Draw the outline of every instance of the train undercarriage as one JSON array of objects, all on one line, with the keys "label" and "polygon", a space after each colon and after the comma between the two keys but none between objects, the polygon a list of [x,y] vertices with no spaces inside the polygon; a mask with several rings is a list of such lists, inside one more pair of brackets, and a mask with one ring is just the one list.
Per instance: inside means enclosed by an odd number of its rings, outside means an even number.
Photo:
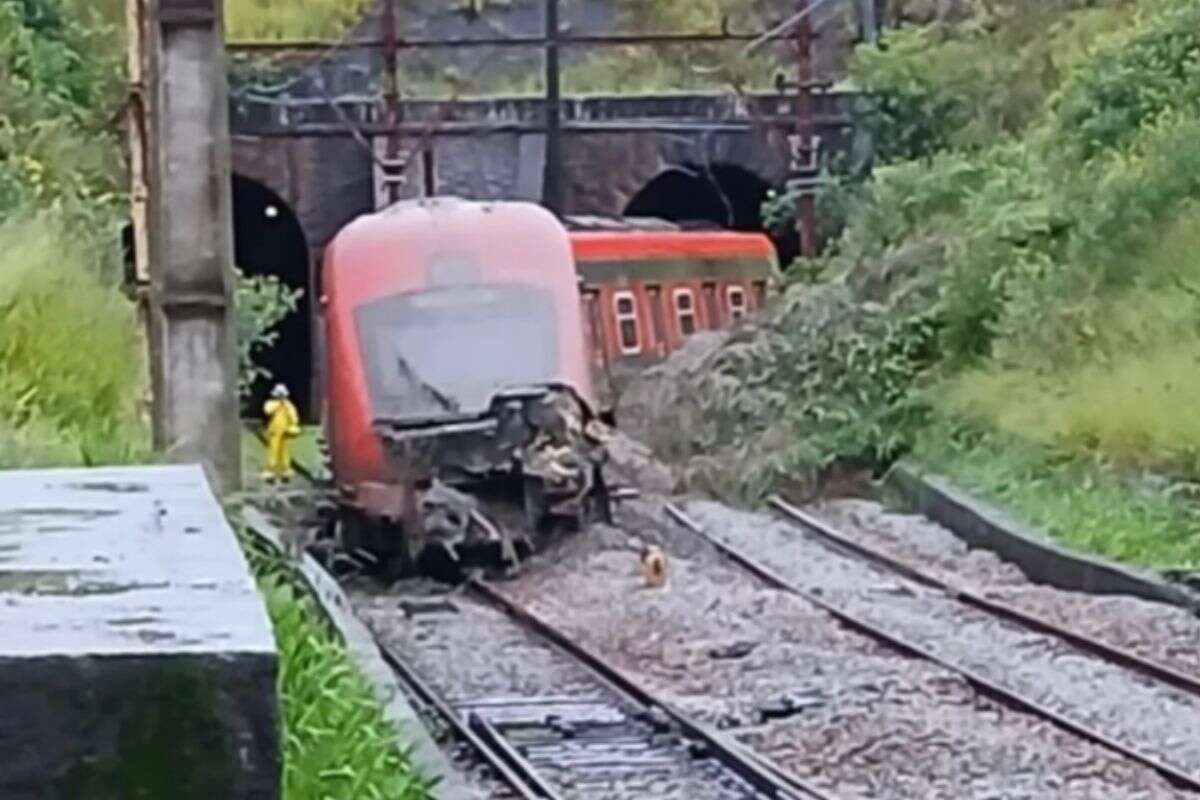
[{"label": "train undercarriage", "polygon": [[453,582],[473,569],[513,569],[539,547],[540,541],[565,524],[583,529],[595,522],[611,522],[612,495],[604,477],[608,429],[568,387],[552,386],[505,391],[495,397],[487,414],[479,418],[423,425],[400,425],[385,420],[376,424],[376,433],[384,444],[390,470],[409,479],[386,483],[365,483],[339,489],[335,540],[339,549],[369,563],[388,576],[424,575]]}]

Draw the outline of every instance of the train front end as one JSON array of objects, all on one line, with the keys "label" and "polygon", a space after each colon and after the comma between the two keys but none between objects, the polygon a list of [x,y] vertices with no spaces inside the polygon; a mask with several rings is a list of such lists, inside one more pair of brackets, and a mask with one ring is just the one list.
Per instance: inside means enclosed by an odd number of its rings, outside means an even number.
[{"label": "train front end", "polygon": [[400,204],[352,223],[335,239],[327,254],[324,273],[328,397],[327,431],[335,476],[344,509],[342,532],[344,546],[408,571],[453,573],[467,566],[516,560],[529,541],[513,540],[479,512],[480,498],[498,495],[521,498],[527,530],[536,530],[554,515],[571,514],[582,521],[609,515],[603,474],[605,429],[596,416],[582,330],[575,267],[566,231],[549,212],[528,203],[480,203],[443,198]]}]

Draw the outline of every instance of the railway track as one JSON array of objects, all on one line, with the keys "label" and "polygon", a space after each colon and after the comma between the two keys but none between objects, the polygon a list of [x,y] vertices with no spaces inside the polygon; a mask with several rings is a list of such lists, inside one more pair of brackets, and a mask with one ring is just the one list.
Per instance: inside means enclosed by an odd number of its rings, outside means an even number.
[{"label": "railway track", "polygon": [[[920,658],[958,674],[979,692],[1003,704],[1034,715],[1136,763],[1152,768],[1180,790],[1200,793],[1200,681],[1181,672],[943,580],[839,533],[831,525],[775,497],[770,506],[787,521],[789,531],[756,529],[736,536],[716,532],[678,505],[667,505],[667,514],[682,527],[703,538],[731,560],[771,586],[805,599],[851,628],[908,655]],[[890,585],[886,594],[867,589],[883,575]]]},{"label": "railway track", "polygon": [[[543,613],[535,582],[526,594],[475,581],[463,592],[437,600],[366,591],[352,594],[355,611],[371,626],[399,681],[458,743],[451,755],[485,798],[772,798],[919,796],[903,789],[879,796],[877,779],[846,782],[847,770],[822,765],[822,748],[788,743],[804,727],[785,720],[778,728],[733,721],[734,730],[715,730],[723,722],[687,701],[691,711],[680,711],[674,685],[648,679],[595,637],[589,638],[571,618]],[[1083,714],[1027,682],[1018,685],[945,649],[945,641],[957,635],[943,626],[938,636],[892,624],[873,607],[838,593],[838,581],[810,584],[779,555],[798,546],[819,549],[842,570],[865,569],[897,582],[898,591],[881,598],[886,604],[919,599],[940,623],[946,623],[945,603],[1066,645],[1153,684],[1193,698],[1197,684],[1187,675],[1070,631],[1016,609],[991,609],[997,602],[931,576],[843,536],[827,524],[779,501],[773,508],[786,519],[787,537],[747,547],[762,530],[735,540],[708,531],[679,507],[668,508],[680,526],[710,543],[748,577],[796,597],[898,654],[918,658],[961,677],[973,690],[1005,707],[1018,709],[1112,754],[1078,770],[1100,770],[1101,784],[1122,785],[1124,769],[1098,765],[1123,759],[1164,776],[1177,790],[1129,790],[1128,797],[1176,797],[1200,788],[1195,776],[1156,739],[1131,740],[1130,734]],[[972,746],[970,727],[947,738],[963,742],[962,763],[991,769],[993,752],[1003,753],[1002,733],[987,734]],[[1059,796],[1003,790],[977,796],[1016,797]],[[994,788],[1025,786],[1019,778],[999,781]],[[1012,720],[1000,727],[1016,732],[1023,727]],[[917,724],[912,735],[924,737],[929,729]],[[788,682],[786,665],[774,681]],[[1081,751],[1062,762],[1080,764]],[[854,724],[887,725],[867,718]],[[694,606],[690,615],[707,613]]]},{"label": "railway track", "polygon": [[357,612],[371,625],[399,677],[432,706],[506,787],[510,797],[587,799],[658,798],[669,800],[833,799],[832,795],[776,770],[724,735],[674,709],[491,584],[473,580],[467,593],[434,601],[413,602],[390,594],[350,593]]}]

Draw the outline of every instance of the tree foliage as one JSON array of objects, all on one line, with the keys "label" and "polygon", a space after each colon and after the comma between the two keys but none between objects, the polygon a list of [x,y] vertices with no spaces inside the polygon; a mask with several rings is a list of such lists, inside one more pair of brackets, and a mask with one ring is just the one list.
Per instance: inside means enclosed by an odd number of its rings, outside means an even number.
[{"label": "tree foliage", "polygon": [[1088,62],[1088,68],[1074,71],[1057,97],[1053,128],[1056,141],[1071,162],[1089,161],[1106,152],[1132,145],[1145,124],[1154,124],[1163,114],[1181,110],[1190,117],[1200,111],[1200,5],[1192,2],[1159,2],[1147,2],[1135,24],[1126,26],[1120,33],[1107,37]]},{"label": "tree foliage", "polygon": [[0,0],[0,451],[6,464],[117,462],[144,455],[148,438],[141,415],[145,372],[133,309],[118,293],[114,284],[120,272],[120,227],[124,210],[118,140],[108,121],[119,106],[120,60],[111,29],[83,22],[58,0]]},{"label": "tree foliage", "polygon": [[236,321],[238,340],[239,393],[243,398],[247,397],[256,382],[274,377],[268,370],[255,361],[255,355],[276,342],[279,333],[274,329],[288,314],[295,313],[303,290],[293,290],[273,275],[246,276],[238,270],[238,280],[236,296]]},{"label": "tree foliage", "polygon": [[[986,4],[988,10],[965,22],[890,33],[885,51],[866,47],[854,59],[857,80],[877,94],[883,162],[865,183],[833,185],[846,223],[825,254],[806,268],[758,341],[722,347],[693,380],[711,418],[688,424],[700,444],[682,455],[704,461],[702,446],[723,454],[745,485],[716,487],[728,495],[754,497],[785,475],[803,474],[843,456],[883,465],[923,436],[938,436],[930,420],[965,418],[1071,454],[1085,452],[1124,463],[1200,471],[1200,431],[1178,419],[1191,382],[1175,376],[1200,356],[1200,262],[1195,262],[1195,223],[1200,211],[1200,107],[1196,95],[1200,1],[1156,0],[1132,15],[1126,3],[1032,5],[1013,0]],[[765,210],[773,225],[793,224],[787,198],[774,198]],[[1046,66],[1028,86],[1021,83],[1037,63]]]},{"label": "tree foliage", "polygon": [[1039,118],[1048,99],[1094,38],[1125,23],[1133,0],[1113,0],[1100,4],[1078,0],[998,0],[975,4],[969,19],[886,32],[880,47],[859,47],[851,61],[852,82],[873,99],[873,110],[868,119],[874,129],[879,159],[886,162],[927,157],[944,149],[984,149],[1006,136],[1018,135]]}]

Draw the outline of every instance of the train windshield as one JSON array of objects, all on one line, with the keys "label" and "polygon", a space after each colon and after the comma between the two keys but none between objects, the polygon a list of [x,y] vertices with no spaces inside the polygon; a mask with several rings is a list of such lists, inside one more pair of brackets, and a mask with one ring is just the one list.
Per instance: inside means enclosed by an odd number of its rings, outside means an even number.
[{"label": "train windshield", "polygon": [[559,370],[554,299],[548,288],[510,284],[501,286],[481,285],[445,287],[387,297],[359,306],[356,318],[369,392],[375,418],[411,423],[483,414],[499,389],[555,382]]}]

